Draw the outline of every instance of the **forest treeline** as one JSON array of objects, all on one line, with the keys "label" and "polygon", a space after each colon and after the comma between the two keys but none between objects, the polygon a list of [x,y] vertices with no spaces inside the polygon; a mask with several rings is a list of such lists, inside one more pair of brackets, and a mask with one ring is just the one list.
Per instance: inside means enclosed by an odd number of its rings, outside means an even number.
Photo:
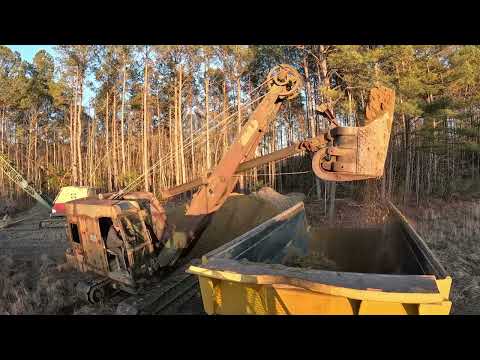
[{"label": "forest treeline", "polygon": [[[88,185],[110,192],[124,188],[153,191],[181,184],[203,175],[218,162],[266,91],[265,80],[270,69],[280,63],[292,64],[305,78],[305,87],[299,96],[283,107],[258,149],[259,156],[315,135],[327,128],[330,123],[315,111],[316,106],[326,102],[334,104],[335,115],[342,126],[361,126],[370,88],[379,84],[391,87],[396,91],[395,116],[385,174],[380,180],[337,186],[314,180],[307,155],[253,169],[240,178],[240,187],[247,191],[267,184],[282,192],[299,191],[327,200],[341,193],[374,194],[419,202],[427,196],[480,195],[480,128],[480,46],[348,46],[332,45],[280,46],[131,46],[63,45],[56,47],[55,57],[43,50],[38,52],[30,63],[4,45],[0,47],[0,150],[37,190],[53,197],[62,185]],[[21,191],[0,172],[0,194],[12,197],[20,196]],[[83,105],[87,86],[93,94],[88,105]]]}]

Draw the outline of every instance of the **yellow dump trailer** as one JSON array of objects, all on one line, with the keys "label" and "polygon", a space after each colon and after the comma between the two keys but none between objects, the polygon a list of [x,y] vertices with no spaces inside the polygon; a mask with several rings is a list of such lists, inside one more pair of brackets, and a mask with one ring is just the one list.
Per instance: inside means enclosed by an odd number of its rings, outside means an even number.
[{"label": "yellow dump trailer", "polygon": [[[327,314],[414,314],[418,315],[437,314],[449,314],[451,306],[449,299],[451,279],[425,243],[397,208],[390,203],[390,217],[384,225],[365,229],[315,229],[307,226],[303,202],[293,207],[219,248],[202,257],[202,264],[189,266],[188,272],[198,276],[205,311],[209,314],[282,314],[322,315]],[[291,266],[287,260],[292,258],[292,253],[297,258],[307,257],[312,254],[320,254],[328,259],[327,269],[302,267],[297,265]]]}]

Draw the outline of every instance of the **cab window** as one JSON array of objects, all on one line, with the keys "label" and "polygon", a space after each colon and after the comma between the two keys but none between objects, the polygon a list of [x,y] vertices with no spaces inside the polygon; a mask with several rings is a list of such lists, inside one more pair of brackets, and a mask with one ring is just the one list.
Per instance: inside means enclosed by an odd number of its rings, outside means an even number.
[{"label": "cab window", "polygon": [[122,217],[120,220],[127,236],[131,238],[130,240],[136,240],[142,242],[144,242],[144,237],[143,226],[142,222],[137,216],[133,215],[129,215]]}]

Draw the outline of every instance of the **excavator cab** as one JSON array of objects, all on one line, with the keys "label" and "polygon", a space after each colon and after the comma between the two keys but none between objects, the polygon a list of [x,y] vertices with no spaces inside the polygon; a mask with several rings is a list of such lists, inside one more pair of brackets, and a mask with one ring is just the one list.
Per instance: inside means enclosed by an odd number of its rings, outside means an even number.
[{"label": "excavator cab", "polygon": [[[67,237],[71,247],[66,252],[67,261],[82,272],[92,272],[118,283],[126,291],[133,292],[144,277],[150,275],[153,271],[150,260],[155,250],[153,239],[157,237],[149,231],[149,227],[145,222],[146,212],[135,200],[111,200],[85,199],[67,203],[65,209],[67,220]],[[111,249],[107,245],[108,233],[112,227],[118,230],[118,236],[122,241],[122,245],[115,249]]]}]

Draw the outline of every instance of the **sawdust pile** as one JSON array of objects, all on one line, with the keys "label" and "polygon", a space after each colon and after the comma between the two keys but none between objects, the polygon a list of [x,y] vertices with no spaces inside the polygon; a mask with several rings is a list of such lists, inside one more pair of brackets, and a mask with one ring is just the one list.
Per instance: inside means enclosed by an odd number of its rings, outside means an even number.
[{"label": "sawdust pile", "polygon": [[10,315],[25,314],[67,314],[72,313],[74,305],[77,301],[74,290],[73,283],[66,272],[67,270],[57,265],[52,259],[45,255],[31,261],[24,261],[14,260],[11,256],[0,255],[0,300],[0,314]]},{"label": "sawdust pile", "polygon": [[[259,191],[250,195],[232,194],[225,203],[212,217],[211,223],[188,255],[187,259],[199,258],[203,255],[219,247],[273,217],[286,209],[303,200],[304,194],[293,194],[283,195],[270,188],[264,188]],[[181,223],[185,218],[185,205],[175,207],[166,209],[167,214],[167,218],[175,224]]]}]

